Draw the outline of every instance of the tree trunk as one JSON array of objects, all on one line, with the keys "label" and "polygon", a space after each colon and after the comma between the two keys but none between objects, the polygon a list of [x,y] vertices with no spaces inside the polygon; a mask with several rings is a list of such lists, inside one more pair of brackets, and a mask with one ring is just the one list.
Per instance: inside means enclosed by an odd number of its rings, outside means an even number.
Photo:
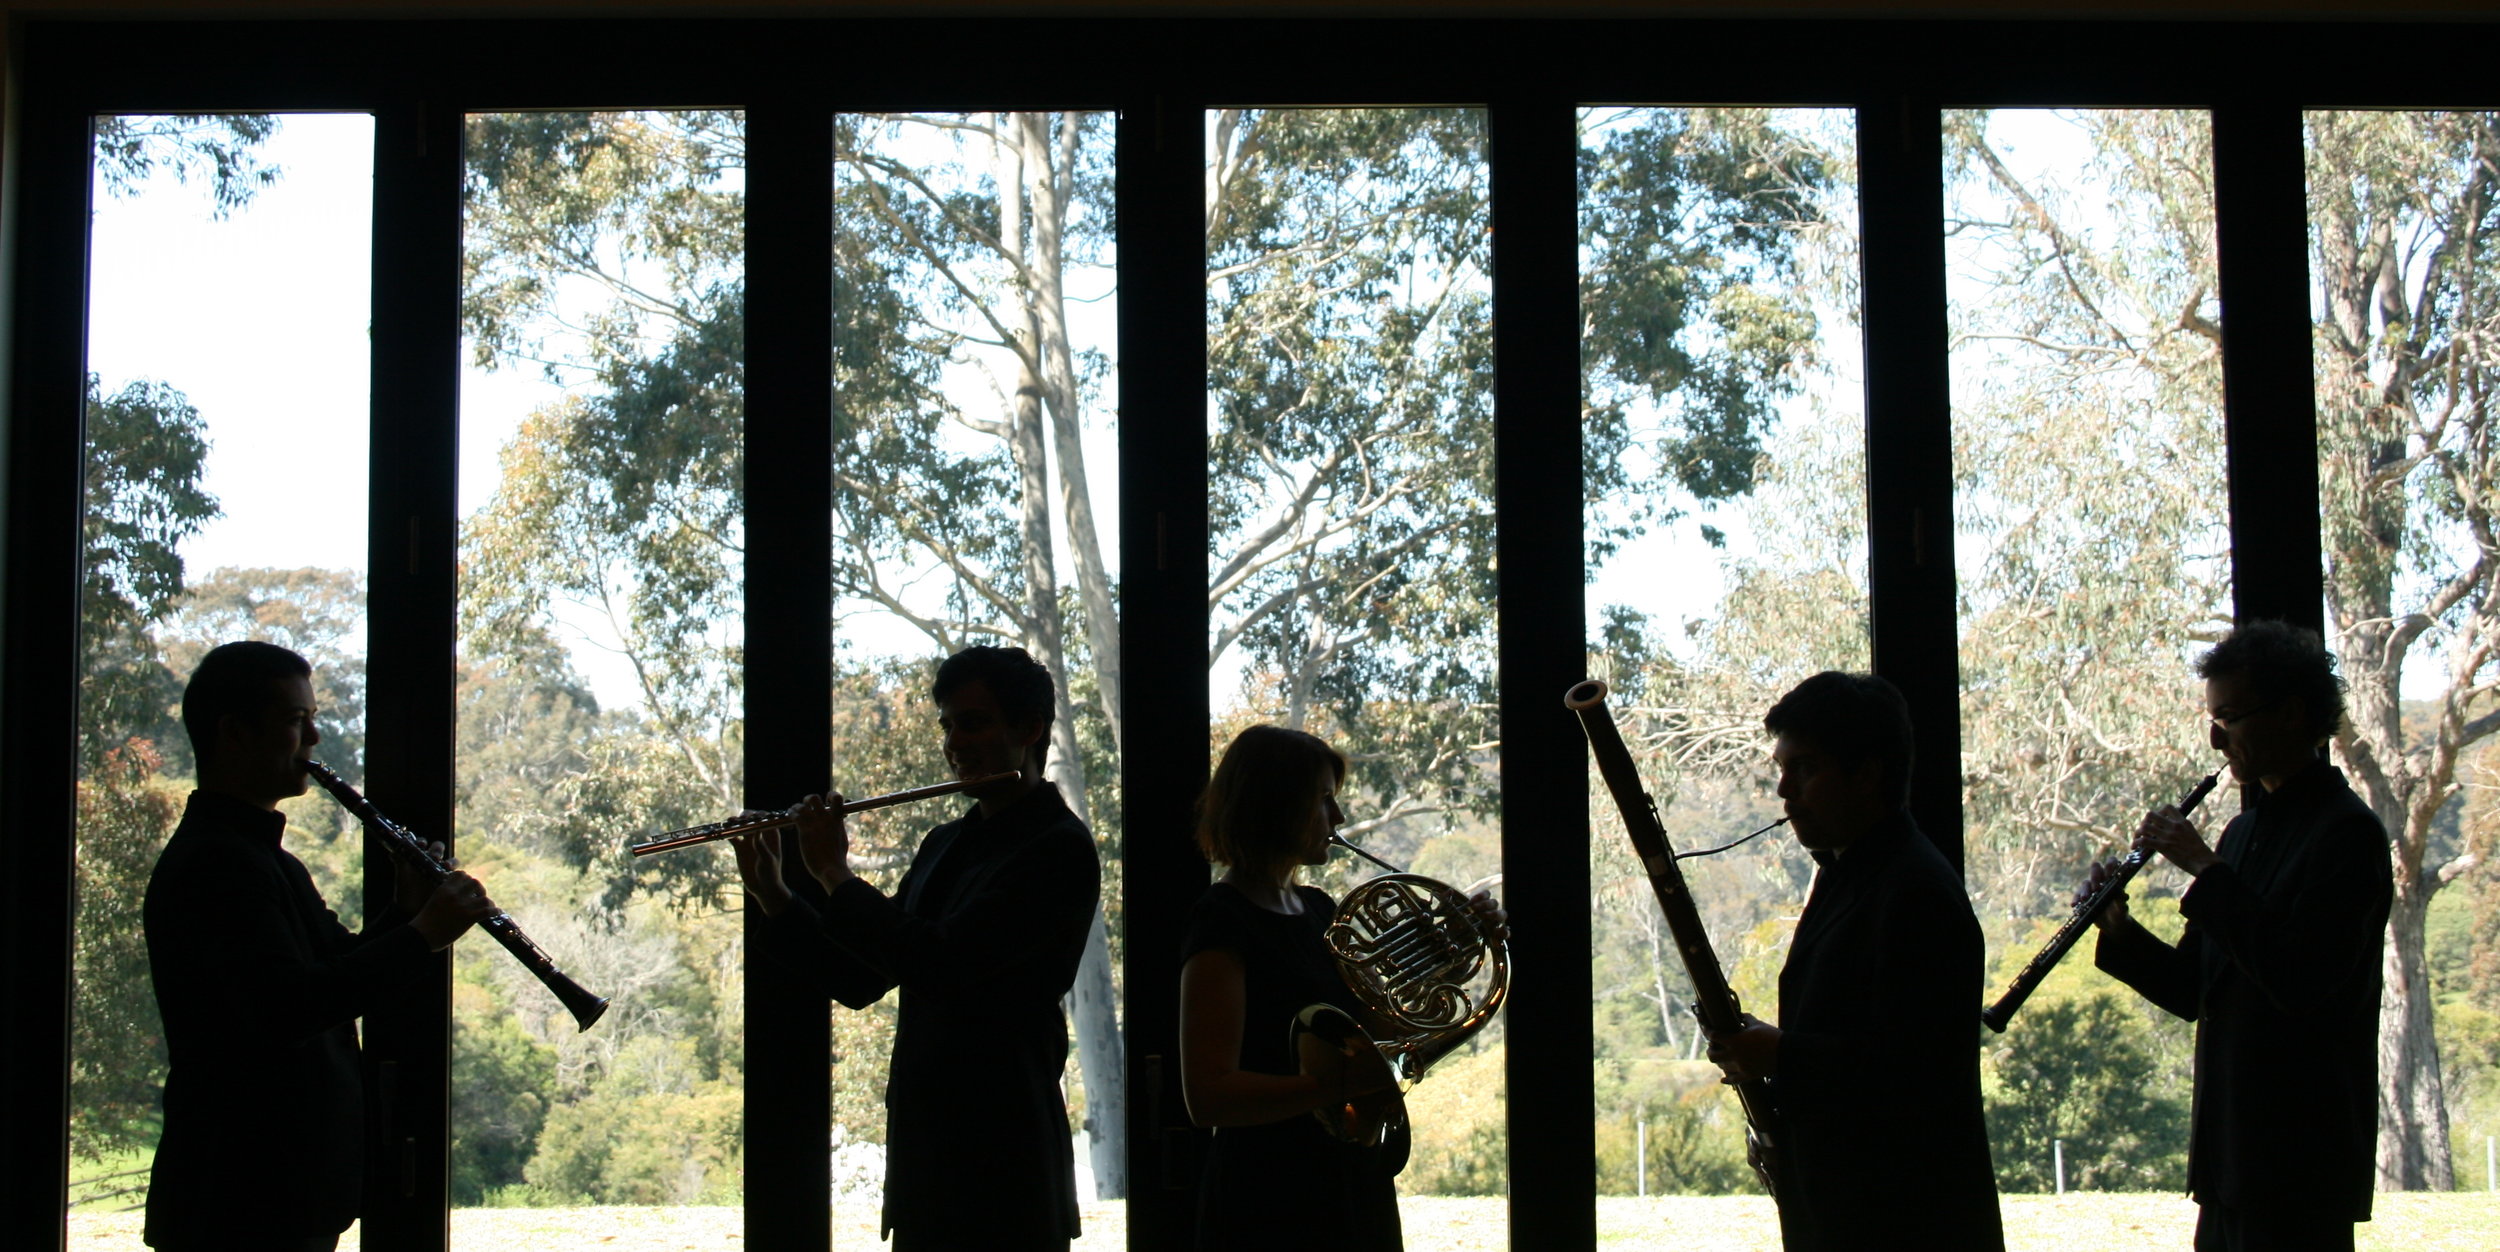
[{"label": "tree trunk", "polygon": [[1119,630],[1114,597],[1093,512],[1082,442],[1078,388],[1066,326],[1063,278],[1067,191],[1072,186],[1078,123],[1072,116],[1062,121],[1064,143],[1057,162],[1047,159],[1051,152],[1047,113],[1018,113],[1015,132],[1027,155],[1024,185],[1034,201],[1027,268],[1032,278],[1026,306],[1049,415],[1067,530],[1101,704],[1116,749],[1124,742]]},{"label": "tree trunk", "polygon": [[2420,873],[2398,878],[2384,957],[2385,986],[2381,1005],[2378,1188],[2386,1191],[2454,1190],[2455,1181],[2449,1150],[2449,1128],[2442,1073],[2436,1048],[2425,948],[2425,924],[2429,894]]},{"label": "tree trunk", "polygon": [[[1027,614],[1024,633],[1036,659],[1057,677],[1058,716],[1054,717],[1052,775],[1078,817],[1090,823],[1084,765],[1067,690],[1063,626],[1054,565],[1043,404],[1045,384],[1033,368],[1039,344],[1029,304],[1019,334],[1019,365],[1010,443],[1019,484]],[[1098,901],[1076,980],[1066,1001],[1077,1039],[1079,1070],[1088,1101],[1087,1129],[1098,1199],[1125,1197],[1125,1128],[1121,1051],[1103,915]],[[1002,242],[1015,248],[1025,232],[1018,154],[1012,147],[1000,147],[998,178]]]}]

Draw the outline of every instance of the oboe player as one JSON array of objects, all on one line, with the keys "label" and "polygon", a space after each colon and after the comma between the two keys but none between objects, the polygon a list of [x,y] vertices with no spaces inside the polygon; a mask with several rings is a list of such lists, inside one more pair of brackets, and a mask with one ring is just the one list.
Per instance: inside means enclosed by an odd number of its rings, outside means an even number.
[{"label": "oboe player", "polygon": [[412,875],[399,874],[396,907],[359,934],[347,931],[321,898],[302,864],[280,846],[287,822],[277,803],[306,792],[305,756],[320,742],[308,662],[290,650],[261,642],[235,642],[209,652],[182,694],[182,720],[196,757],[198,786],[150,878],[143,907],[143,926],[170,1059],[161,1141],[153,1162],[144,1239],[156,1249],[331,1249],[358,1214],[363,1180],[364,1104],[355,1018],[392,996],[411,992],[428,959],[497,908],[471,876],[456,871],[430,891]]},{"label": "oboe player", "polygon": [[808,872],[828,893],[822,910],[792,895],[783,881],[779,837],[743,834],[732,839],[746,890],[768,918],[768,950],[848,1008],[862,1009],[901,988],[888,1090],[887,1173],[882,1226],[898,1252],[938,1249],[1061,1250],[1078,1232],[1070,1132],[1060,1086],[1069,1042],[1060,1002],[1072,986],[1099,892],[1099,866],[1091,835],[1043,775],[1056,700],[1051,674],[1020,648],[973,647],[940,664],[931,691],[948,763],[961,780],[1022,771],[965,792],[976,802],[961,818],[929,832],[890,893],[854,873],[838,797],[809,797],[797,808],[797,845]]},{"label": "oboe player", "polygon": [[[2351,1249],[2354,1224],[2371,1212],[2377,1108],[2377,1032],[2384,930],[2393,896],[2387,835],[2377,816],[2319,751],[2342,721],[2345,689],[2316,634],[2273,620],[2242,626],[2201,659],[2211,742],[2240,784],[2260,786],[2254,802],[2225,828],[2217,850],[2169,807],[2149,813],[2138,828],[2136,847],[2161,854],[2195,879],[2177,904],[2188,925],[2175,946],[2156,938],[2129,914],[2122,894],[2098,915],[2096,963],[2164,1009],[2197,1023],[2189,1188],[2199,1207],[2197,1249]],[[2096,890],[2113,865],[2095,868],[2077,899]]]}]

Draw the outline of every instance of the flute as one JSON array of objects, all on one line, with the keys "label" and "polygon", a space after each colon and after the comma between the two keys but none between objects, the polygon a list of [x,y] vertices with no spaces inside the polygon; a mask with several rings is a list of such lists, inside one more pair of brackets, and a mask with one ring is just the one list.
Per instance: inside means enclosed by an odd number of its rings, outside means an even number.
[{"label": "flute", "polygon": [[[1983,1010],[1980,1020],[1991,1030],[2002,1034],[2014,1013],[2081,937],[2097,916],[2113,902],[2150,858],[2143,849],[2131,849],[2115,873],[2089,898],[2080,905],[2042,951],[2021,972],[2006,992],[1993,1004]],[[2203,778],[2176,806],[2182,819],[2194,811],[2218,783],[2219,771]]]},{"label": "flute", "polygon": [[[430,886],[438,885],[453,872],[417,836],[379,812],[366,798],[320,762],[308,760],[303,762],[309,776],[376,834],[400,863],[401,872],[413,873]],[[527,936],[509,914],[500,910],[477,923],[556,996],[576,1019],[579,1030],[586,1031],[606,1011],[609,1001],[582,988],[556,966],[552,959]]]},{"label": "flute", "polygon": [[[634,857],[792,826],[799,820],[792,810],[779,810],[665,832],[627,846],[626,851]],[[1006,771],[983,776],[899,791],[847,802],[839,807],[838,812],[845,815],[946,796],[1022,776],[1019,771]]]}]

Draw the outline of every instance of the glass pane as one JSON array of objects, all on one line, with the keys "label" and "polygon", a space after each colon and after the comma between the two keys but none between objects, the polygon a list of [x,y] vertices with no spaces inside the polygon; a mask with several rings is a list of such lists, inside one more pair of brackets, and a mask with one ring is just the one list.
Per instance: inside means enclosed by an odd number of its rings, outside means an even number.
[{"label": "glass pane", "polygon": [[[71,1239],[137,1248],[168,1063],[140,919],[143,891],[195,781],[195,761],[178,721],[179,694],[201,656],[215,644],[249,637],[292,647],[313,662],[324,760],[352,782],[362,782],[372,120],[356,116],[114,116],[97,118],[89,293],[84,592],[81,604],[77,898],[71,1090]],[[338,805],[319,792],[287,802],[285,849],[304,861],[320,894],[351,929],[362,927],[361,838]]]},{"label": "glass pane", "polygon": [[[1608,706],[1649,781],[1673,848],[1688,852],[1724,844],[1780,815],[1760,717],[1793,684],[1817,670],[1868,666],[1863,388],[1860,367],[1854,116],[1846,110],[1604,107],[1581,111],[1581,272],[1589,562],[1590,675],[1609,684]],[[1691,984],[1610,793],[1591,775],[1597,1192],[1606,1197],[1761,1193],[1744,1159],[1743,1113],[1702,1050],[1689,1011]],[[1783,832],[1682,867],[1722,965],[1749,1009],[1771,1018],[1789,931],[1812,880],[1812,864]],[[1632,1238],[1663,1220],[1652,1204],[1601,1204],[1601,1238]],[[1762,1240],[1775,1236],[1768,1202],[1743,1214]]]},{"label": "glass pane", "polygon": [[[2210,120],[2204,112],[1999,110],[1946,115],[1947,211],[1967,881],[1990,942],[1992,999],[2068,915],[2070,894],[2090,863],[2124,845],[2146,808],[2177,800],[2214,765],[2193,657],[2230,626],[2232,608],[2213,224]],[[2068,1184],[2096,1190],[2183,1189],[2189,1029],[2071,955],[2002,1035],[1987,1039],[1987,1107],[1999,1184],[2007,1193],[2053,1191],[2059,1142]],[[2137,915],[2176,934],[2176,909],[2160,903],[2186,881],[2165,863],[2137,880]],[[2227,816],[2229,802],[2217,796],[2205,819]]]},{"label": "glass pane", "polygon": [[[846,115],[836,118],[835,636],[832,777],[853,797],[949,781],[929,691],[937,660],[970,645],[1020,646],[1053,673],[1057,692],[1046,775],[1095,838],[1101,893],[1064,1008],[1071,1041],[1063,1078],[1081,1223],[1090,1237],[1123,1228],[1127,1153],[1119,1006],[1121,841],[1116,304],[1112,184],[1114,117],[1103,112]],[[872,1242],[878,1231],[896,1007],[892,993],[863,1012],[833,1007],[836,1225]],[[959,797],[861,815],[851,830],[869,882],[892,891],[929,831],[971,807]]]},{"label": "glass pane", "polygon": [[[689,854],[629,861],[615,852],[628,837],[715,819],[742,807],[743,117],[735,112],[477,114],[466,120],[463,324],[470,356],[461,391],[457,812],[460,857],[573,978],[614,1002],[595,1029],[584,1033],[546,990],[492,943],[461,943],[455,964],[452,1187],[455,1206],[737,1206],[742,1193],[742,963],[730,857]],[[719,1218],[686,1207],[657,1220],[691,1236]]]},{"label": "glass pane", "polygon": [[[1496,880],[1500,862],[1491,366],[1486,121],[1480,109],[1220,110],[1206,116],[1211,602],[1210,689],[1218,753],[1246,726],[1268,722],[1317,734],[1353,759],[1340,793],[1344,838],[1386,861],[1466,890]],[[1498,1020],[1438,1063],[1409,1097],[1414,1155],[1397,1181],[1409,1244],[1441,1247],[1461,1228],[1499,1242],[1508,1220],[1500,1198],[1508,1178],[1502,1028]],[[1334,898],[1379,871],[1343,854],[1305,875]],[[1287,1023],[1252,1023],[1251,1034],[1285,1030]]]},{"label": "glass pane", "polygon": [[2328,639],[2350,688],[2347,725],[2335,741],[2335,760],[2397,841],[2382,1031],[2381,1142],[2402,1146],[2403,1169],[2382,1173],[2382,1187],[2431,1190],[2493,1182],[2494,1138],[2500,1127],[2500,878],[2493,874],[2488,701],[2500,604],[2493,563],[2491,397],[2500,360],[2490,293],[2500,274],[2500,233],[2494,194],[2500,112],[2317,112],[2307,115],[2312,307]]}]

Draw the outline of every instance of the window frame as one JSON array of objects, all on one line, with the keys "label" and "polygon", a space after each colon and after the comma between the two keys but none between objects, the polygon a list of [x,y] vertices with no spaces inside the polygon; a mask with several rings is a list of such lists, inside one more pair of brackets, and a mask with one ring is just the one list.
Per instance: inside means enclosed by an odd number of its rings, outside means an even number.
[{"label": "window frame", "polygon": [[[2234,578],[2239,610],[2318,625],[2322,596],[2307,301],[2304,109],[2461,107],[2445,84],[2483,82],[2489,23],[1701,20],[801,19],[19,22],[8,144],[5,604],[0,604],[0,828],[21,832],[0,921],[0,986],[18,1027],[0,1035],[0,1124],[10,1126],[0,1241],[57,1248],[64,1237],[73,796],[80,423],[89,188],[88,117],[106,112],[365,111],[376,116],[370,697],[373,795],[415,829],[451,830],[452,707],[453,633],[461,117],[474,110],[735,105],[749,114],[749,504],[747,594],[750,665],[776,674],[771,702],[750,684],[748,785],[767,801],[820,785],[827,694],[830,663],[826,484],[829,426],[771,415],[830,411],[830,122],[835,112],[1013,107],[1119,111],[1121,593],[1128,689],[1162,694],[1133,708],[1123,785],[1131,830],[1181,832],[1205,777],[1205,358],[1199,109],[1221,105],[1483,103],[1492,130],[1498,543],[1502,582],[1503,847],[1520,980],[1508,1025],[1511,1137],[1513,1246],[1594,1246],[1586,856],[1589,822],[1580,734],[1558,701],[1583,664],[1574,106],[1584,102],[1769,102],[1854,107],[1860,143],[1872,664],[1903,687],[1926,741],[1915,786],[1920,824],[1959,855],[1958,726],[1939,110],[1950,107],[2181,107],[2213,110]],[[1171,1247],[1188,1225],[1195,1135],[1183,1129],[1171,1056],[1177,1005],[1169,957],[1205,870],[1181,838],[1139,838],[1126,847],[1126,1045],[1131,1086],[1129,1246]],[[826,1247],[823,1104],[824,1012],[757,962],[747,992],[749,1090],[772,1093],[748,1122],[747,1235],[761,1247]],[[367,1022],[374,1069],[406,1143],[363,1234],[368,1249],[439,1249],[447,1245],[449,965],[437,993]],[[2280,71],[2397,38],[2424,50],[2409,81],[2371,93]],[[943,71],[876,49],[949,47]],[[1071,77],[1064,65],[1122,66],[1118,76]]]}]

